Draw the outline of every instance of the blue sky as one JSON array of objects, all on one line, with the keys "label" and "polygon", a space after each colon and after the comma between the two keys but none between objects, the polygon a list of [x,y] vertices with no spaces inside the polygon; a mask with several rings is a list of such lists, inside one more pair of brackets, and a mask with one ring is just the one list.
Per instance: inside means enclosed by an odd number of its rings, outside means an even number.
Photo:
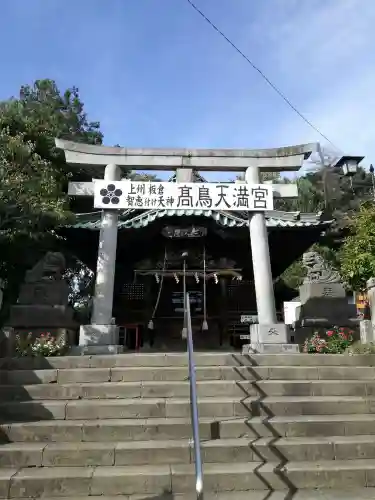
[{"label": "blue sky", "polygon": [[[2,57],[1,62],[0,99],[16,95],[21,84],[29,83],[38,78],[54,78],[62,90],[73,85],[78,86],[90,119],[100,121],[107,145],[119,144],[130,147],[272,147],[321,140],[319,136],[301,120],[238,54],[210,28],[184,0],[2,0],[0,8]],[[302,112],[342,150],[348,153],[366,155],[365,165],[375,160],[375,0],[195,0],[197,5],[284,91]]]}]

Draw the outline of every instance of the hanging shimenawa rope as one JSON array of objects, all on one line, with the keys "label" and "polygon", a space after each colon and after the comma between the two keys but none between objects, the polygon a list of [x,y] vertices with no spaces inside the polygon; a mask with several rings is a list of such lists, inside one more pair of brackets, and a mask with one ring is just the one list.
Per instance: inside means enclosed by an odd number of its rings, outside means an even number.
[{"label": "hanging shimenawa rope", "polygon": [[207,316],[206,309],[206,249],[204,244],[203,249],[203,317],[202,330],[208,330]]},{"label": "hanging shimenawa rope", "polygon": [[150,320],[148,324],[148,329],[153,330],[154,328],[154,324],[153,320],[155,316],[159,303],[161,295],[165,272],[167,260],[167,247],[165,247],[164,260],[163,262],[162,275],[160,280],[158,293],[156,301],[152,315]]}]

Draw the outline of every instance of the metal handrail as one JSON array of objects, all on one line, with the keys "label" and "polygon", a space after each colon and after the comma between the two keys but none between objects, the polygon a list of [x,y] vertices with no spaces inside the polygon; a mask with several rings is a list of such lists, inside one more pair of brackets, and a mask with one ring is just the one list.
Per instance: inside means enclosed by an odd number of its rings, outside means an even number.
[{"label": "metal handrail", "polygon": [[183,272],[184,270],[184,280],[183,284],[184,290],[184,328],[187,340],[188,365],[189,371],[190,397],[191,421],[192,425],[195,466],[195,485],[197,500],[203,500],[203,477],[199,428],[199,420],[196,383],[196,377],[194,359],[194,354],[192,332],[190,302],[189,293],[186,292],[186,263],[184,260]]}]

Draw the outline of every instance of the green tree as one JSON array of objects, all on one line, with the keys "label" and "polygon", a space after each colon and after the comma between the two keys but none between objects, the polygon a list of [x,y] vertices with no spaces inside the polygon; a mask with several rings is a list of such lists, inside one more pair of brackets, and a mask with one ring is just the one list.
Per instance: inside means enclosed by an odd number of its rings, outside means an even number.
[{"label": "green tree", "polygon": [[[72,216],[66,195],[67,185],[72,174],[64,159],[64,154],[54,146],[55,137],[98,145],[103,141],[98,122],[89,122],[77,88],[73,87],[61,93],[53,80],[38,80],[34,84],[21,87],[18,98],[14,97],[0,103],[0,276],[5,280],[7,300],[14,301],[25,272],[45,251],[59,244],[56,228]],[[74,173],[77,179],[90,180],[90,174],[82,170]]]},{"label": "green tree", "polygon": [[284,182],[296,182],[298,187],[298,198],[294,199],[290,199],[278,200],[277,208],[284,210],[290,211],[313,212],[324,211],[334,219],[338,227],[342,228],[347,226],[351,218],[358,210],[361,204],[374,196],[371,174],[360,167],[356,174],[350,178],[343,176],[341,169],[329,166],[324,166],[323,168],[314,172],[302,176],[295,181],[284,178]]},{"label": "green tree", "polygon": [[131,171],[128,176],[130,180],[144,182],[155,182],[160,181],[160,179],[157,175],[153,174],[146,173],[140,172],[135,172]]},{"label": "green tree", "polygon": [[303,212],[320,212],[324,207],[324,196],[323,194],[315,183],[315,179],[309,174],[296,179],[291,180],[287,178],[283,178],[283,182],[286,184],[291,183],[296,183],[298,188],[298,198],[280,199],[275,200],[275,209],[288,211]]},{"label": "green tree", "polygon": [[[54,141],[55,137],[94,144],[101,143],[102,137],[97,122],[88,122],[77,88],[68,89],[62,94],[52,80],[38,80],[31,86],[23,86],[20,91],[19,98],[13,98],[0,103],[0,238],[13,238],[20,234],[40,235],[54,228],[70,215],[65,194],[68,180],[71,174],[62,154],[55,146]],[[83,172],[77,172],[79,177]]]},{"label": "green tree", "polygon": [[33,141],[28,140],[25,132],[16,132],[12,135],[9,127],[0,128],[0,238],[13,240],[20,234],[30,234],[30,236],[36,236],[64,221],[68,216],[68,209],[61,179],[61,174],[51,162],[43,158],[37,151],[36,145]]},{"label": "green tree", "polygon": [[303,266],[301,258],[294,262],[282,273],[280,277],[283,282],[290,288],[296,290],[301,285],[306,274],[306,271]]},{"label": "green tree", "polygon": [[[263,182],[272,181],[277,183],[278,182],[282,182],[281,177],[279,172],[262,172],[261,170],[260,175],[260,181]],[[236,175],[235,180],[245,181],[245,173],[241,173],[241,174]]]},{"label": "green tree", "polygon": [[[314,212],[322,211],[326,219],[334,221],[321,239],[319,243],[313,246],[312,250],[319,252],[329,264],[340,271],[344,279],[353,286],[358,286],[352,279],[348,279],[347,273],[341,270],[340,260],[342,256],[340,250],[346,237],[353,227],[352,222],[363,203],[373,199],[374,194],[371,174],[360,167],[357,173],[351,178],[345,177],[339,169],[326,164],[322,169],[307,173],[306,175],[297,179],[298,191],[298,199],[276,200],[276,208],[289,211]],[[282,278],[290,287],[295,288],[295,283],[300,283],[304,275],[304,271],[301,265],[301,261],[297,261],[283,273]]]},{"label": "green tree", "polygon": [[350,234],[345,239],[339,254],[340,270],[343,279],[350,285],[353,290],[361,290],[365,289],[367,280],[375,276],[375,205],[371,201],[362,205],[359,211],[352,219],[350,225]]}]

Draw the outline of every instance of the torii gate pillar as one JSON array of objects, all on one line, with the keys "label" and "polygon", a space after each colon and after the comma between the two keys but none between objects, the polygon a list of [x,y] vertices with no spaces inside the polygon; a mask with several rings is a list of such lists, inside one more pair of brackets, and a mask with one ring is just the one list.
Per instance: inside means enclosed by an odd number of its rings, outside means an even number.
[{"label": "torii gate pillar", "polygon": [[[260,352],[268,353],[276,352],[299,352],[299,345],[289,343],[289,329],[287,325],[277,322],[271,265],[269,247],[267,227],[264,212],[249,212],[249,228],[252,258],[255,290],[257,307],[258,323],[250,325],[250,344],[243,345],[243,353]],[[260,182],[259,168],[253,167],[247,169],[245,176],[247,184],[256,184]]]},{"label": "torii gate pillar", "polygon": [[[119,344],[119,328],[114,323],[112,319],[113,300],[115,273],[118,229],[118,211],[107,209],[102,211],[96,274],[95,288],[91,321],[91,325],[80,325],[79,346],[80,354],[96,354],[117,353],[122,350]],[[104,179],[108,181],[117,181],[121,179],[121,170],[116,164],[110,164],[105,167],[104,174]]]}]

